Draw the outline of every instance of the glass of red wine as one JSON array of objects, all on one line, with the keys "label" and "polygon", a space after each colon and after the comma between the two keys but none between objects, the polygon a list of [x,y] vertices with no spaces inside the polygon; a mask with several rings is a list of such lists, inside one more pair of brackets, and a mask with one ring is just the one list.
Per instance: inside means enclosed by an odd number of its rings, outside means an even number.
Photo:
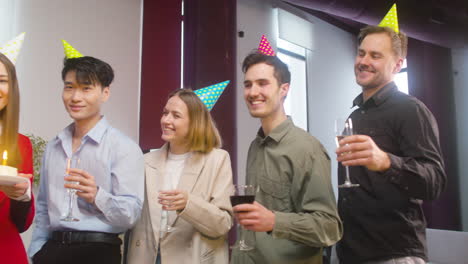
[{"label": "glass of red wine", "polygon": [[[255,189],[253,185],[235,185],[234,193],[230,197],[231,203],[233,207],[240,204],[245,204],[247,203],[252,204],[255,200]],[[232,249],[237,248],[242,251],[248,251],[254,249],[255,238],[255,234],[251,231],[244,229],[242,225],[238,224],[240,235],[240,237],[234,246],[231,247]]]},{"label": "glass of red wine", "polygon": [[[353,127],[352,120],[351,118],[345,119],[347,120],[339,119],[335,120],[335,132],[336,134],[335,141],[338,148],[340,147],[339,141],[347,136],[353,135],[354,133]],[[348,188],[357,187],[360,185],[351,182],[349,174],[349,167],[345,166],[346,175],[345,182],[337,187],[342,188]]]}]

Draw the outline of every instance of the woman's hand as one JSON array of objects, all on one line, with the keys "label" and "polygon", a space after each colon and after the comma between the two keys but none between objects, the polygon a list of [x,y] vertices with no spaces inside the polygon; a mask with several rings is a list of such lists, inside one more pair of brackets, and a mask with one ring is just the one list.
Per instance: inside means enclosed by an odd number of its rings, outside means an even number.
[{"label": "woman's hand", "polygon": [[163,210],[171,211],[180,210],[184,210],[186,206],[188,199],[188,194],[186,191],[180,190],[166,190],[164,191],[160,191],[158,196],[159,200],[158,202],[162,205]]},{"label": "woman's hand", "polygon": [[27,174],[19,173],[18,176],[21,177],[27,178],[28,180],[27,182],[18,183],[14,185],[10,186],[1,186],[0,184],[0,191],[4,192],[6,196],[7,196],[11,199],[16,199],[24,195],[27,191],[30,186],[30,182],[29,179],[33,178],[32,177],[32,174]]}]

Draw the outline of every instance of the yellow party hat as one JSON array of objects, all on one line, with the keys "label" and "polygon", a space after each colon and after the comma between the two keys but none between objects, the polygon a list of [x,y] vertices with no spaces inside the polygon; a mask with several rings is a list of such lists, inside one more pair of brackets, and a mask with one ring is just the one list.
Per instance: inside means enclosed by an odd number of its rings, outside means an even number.
[{"label": "yellow party hat", "polygon": [[69,44],[67,41],[63,40],[62,41],[64,48],[65,55],[67,59],[83,57],[83,55]]},{"label": "yellow party hat", "polygon": [[379,24],[380,27],[389,27],[393,29],[396,33],[399,33],[399,27],[398,23],[397,10],[396,3],[392,5],[392,6],[388,12]]},{"label": "yellow party hat", "polygon": [[0,52],[7,56],[10,61],[14,64],[16,64],[16,61],[22,46],[23,40],[24,42],[25,33],[23,32],[15,38],[6,43],[3,47],[0,47]]}]

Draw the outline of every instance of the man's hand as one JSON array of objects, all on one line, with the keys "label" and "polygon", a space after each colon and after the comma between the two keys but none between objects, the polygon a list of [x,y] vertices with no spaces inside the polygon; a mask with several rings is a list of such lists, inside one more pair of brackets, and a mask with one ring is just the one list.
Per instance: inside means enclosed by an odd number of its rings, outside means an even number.
[{"label": "man's hand", "polygon": [[344,137],[339,143],[340,147],[336,149],[337,161],[342,162],[342,166],[366,166],[369,170],[382,172],[390,168],[391,163],[388,154],[380,149],[374,142],[371,137],[364,135],[353,135]]},{"label": "man's hand", "polygon": [[79,169],[70,169],[68,173],[72,176],[65,176],[65,181],[78,182],[78,184],[65,183],[64,187],[66,188],[77,189],[76,196],[80,197],[90,204],[94,204],[97,193],[97,187],[95,182],[95,178],[87,172],[83,170]]},{"label": "man's hand", "polygon": [[168,211],[183,210],[185,209],[188,199],[188,195],[186,191],[180,190],[167,190],[163,191],[160,191],[158,198],[159,198],[159,202],[162,206],[163,209]]},{"label": "man's hand", "polygon": [[238,221],[245,229],[254,231],[259,232],[265,232],[272,231],[274,227],[275,223],[275,214],[269,210],[259,203],[255,202],[252,204],[241,204],[234,207],[233,208],[236,217]]},{"label": "man's hand", "polygon": [[27,174],[19,173],[18,175],[19,177],[23,177],[28,179],[28,182],[17,183],[17,184],[10,186],[4,186],[0,185],[0,191],[5,193],[5,195],[11,199],[15,199],[24,195],[29,187],[30,185],[29,179],[33,178],[32,177],[32,174]]}]

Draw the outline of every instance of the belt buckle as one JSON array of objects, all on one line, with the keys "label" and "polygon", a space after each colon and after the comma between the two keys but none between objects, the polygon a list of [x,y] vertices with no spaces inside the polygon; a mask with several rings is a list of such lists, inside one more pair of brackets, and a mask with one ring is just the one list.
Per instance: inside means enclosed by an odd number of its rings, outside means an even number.
[{"label": "belt buckle", "polygon": [[61,240],[62,244],[71,244],[72,242],[72,232],[70,231],[65,231],[63,232],[62,233],[62,238]]}]

